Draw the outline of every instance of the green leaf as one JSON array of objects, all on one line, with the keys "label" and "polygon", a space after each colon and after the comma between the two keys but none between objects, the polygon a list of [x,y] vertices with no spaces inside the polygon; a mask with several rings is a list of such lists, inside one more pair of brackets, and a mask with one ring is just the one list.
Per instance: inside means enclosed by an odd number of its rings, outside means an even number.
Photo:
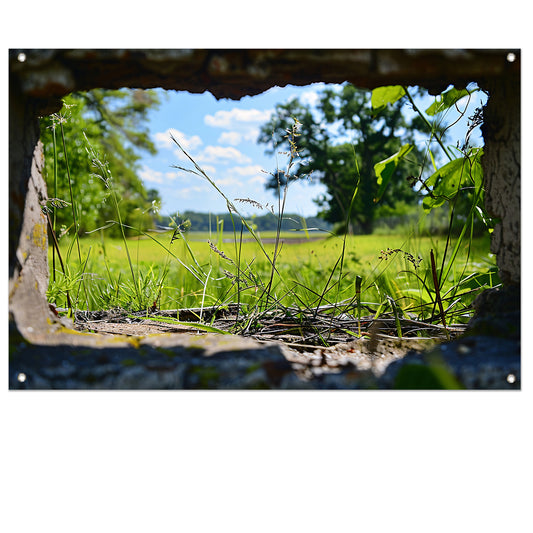
[{"label": "green leaf", "polygon": [[466,89],[458,90],[453,87],[450,89],[442,93],[429,108],[425,111],[428,115],[433,116],[449,108],[462,98],[471,94],[479,90],[478,88],[474,89],[470,91]]},{"label": "green leaf", "polygon": [[404,96],[405,92],[402,86],[386,86],[384,87],[378,87],[372,91],[371,102],[373,110],[380,111],[386,107],[389,103],[391,104],[395,102]]},{"label": "green leaf", "polygon": [[498,267],[493,267],[484,272],[477,272],[470,275],[460,281],[458,285],[461,290],[473,290],[486,287],[493,287],[501,282],[498,271]]},{"label": "green leaf", "polygon": [[404,144],[400,150],[388,158],[374,165],[374,168],[379,188],[374,202],[378,202],[381,198],[395,170],[401,159],[407,155],[415,146],[411,144]]},{"label": "green leaf", "polygon": [[393,388],[401,390],[459,390],[465,388],[443,362],[438,361],[432,364],[426,365],[419,363],[409,363],[402,366],[399,370],[394,380]]},{"label": "green leaf", "polygon": [[434,208],[442,205],[447,201],[452,200],[457,194],[461,187],[474,185],[476,193],[480,193],[483,186],[483,171],[480,159],[483,149],[474,149],[469,156],[457,158],[446,164],[430,176],[425,183],[428,187],[433,187],[433,197],[427,195],[423,201],[423,209],[427,212]]},{"label": "green leaf", "polygon": [[428,211],[434,208],[443,205],[445,202],[453,199],[457,193],[461,185],[465,183],[467,170],[464,158],[458,158],[446,164],[426,180],[426,186],[433,186],[433,197],[427,195],[423,201],[423,210]]}]

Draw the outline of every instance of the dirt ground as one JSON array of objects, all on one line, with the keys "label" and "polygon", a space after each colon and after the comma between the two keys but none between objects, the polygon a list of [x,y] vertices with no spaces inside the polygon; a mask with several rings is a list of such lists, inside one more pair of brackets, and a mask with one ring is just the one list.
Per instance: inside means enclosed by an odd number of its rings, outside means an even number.
[{"label": "dirt ground", "polygon": [[[78,330],[96,332],[105,335],[122,335],[142,337],[164,334],[177,335],[204,335],[208,333],[204,327],[206,322],[220,333],[236,333],[263,343],[282,342],[287,359],[292,362],[327,368],[345,364],[349,361],[356,362],[359,368],[370,369],[377,375],[381,375],[392,361],[403,358],[408,352],[421,351],[447,339],[442,327],[413,320],[405,319],[399,320],[403,337],[398,337],[398,325],[393,317],[385,315],[375,322],[372,317],[362,317],[358,320],[350,315],[332,317],[324,314],[296,319],[273,314],[261,316],[254,328],[247,329],[238,322],[244,318],[239,316],[235,306],[223,309],[192,309],[175,311],[157,311],[153,313],[128,313],[122,310],[101,311],[76,314],[75,326]],[[448,329],[449,337],[456,337],[465,329],[461,326],[455,326]]]}]

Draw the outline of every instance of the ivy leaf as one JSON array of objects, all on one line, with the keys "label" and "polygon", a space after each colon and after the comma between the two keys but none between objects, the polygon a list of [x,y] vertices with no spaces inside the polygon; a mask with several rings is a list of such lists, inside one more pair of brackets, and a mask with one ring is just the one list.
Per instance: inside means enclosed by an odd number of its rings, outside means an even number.
[{"label": "ivy leaf", "polygon": [[453,87],[440,95],[439,99],[436,99],[434,103],[425,111],[428,115],[433,116],[449,108],[462,98],[471,94],[479,90],[479,87],[472,90],[462,89],[464,90],[458,90]]},{"label": "ivy leaf", "polygon": [[405,92],[402,86],[386,86],[384,87],[378,87],[372,91],[371,102],[373,110],[378,112],[384,109],[389,103],[392,104],[394,103],[405,95]]},{"label": "ivy leaf", "polygon": [[381,198],[393,174],[401,159],[407,155],[415,146],[411,144],[404,144],[400,150],[388,158],[374,165],[374,168],[379,188],[374,202],[378,202]]}]

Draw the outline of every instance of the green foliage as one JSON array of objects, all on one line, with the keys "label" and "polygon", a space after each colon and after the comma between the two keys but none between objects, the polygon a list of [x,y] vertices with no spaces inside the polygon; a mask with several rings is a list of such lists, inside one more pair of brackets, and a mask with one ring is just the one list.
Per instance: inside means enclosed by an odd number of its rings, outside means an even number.
[{"label": "green foliage", "polygon": [[[116,220],[115,206],[109,202],[109,191],[98,177],[94,175],[87,152],[87,141],[101,157],[106,157],[105,162],[115,177],[115,186],[123,221],[130,226],[152,227],[154,217],[151,212],[160,200],[155,190],[147,191],[138,175],[139,151],[155,152],[155,147],[151,141],[145,124],[148,111],[160,104],[154,91],[128,90],[95,90],[85,93],[74,93],[66,97],[61,113],[41,118],[41,139],[43,143],[45,156],[45,167],[44,171],[49,197],[70,201],[70,188],[76,204],[68,209],[54,209],[55,225],[58,235],[71,228],[80,235],[105,225],[108,220]],[[73,228],[73,222],[71,208],[75,210],[78,228]],[[119,236],[118,226],[110,230],[112,234]]]},{"label": "green foliage", "polygon": [[393,388],[401,390],[460,390],[465,388],[445,366],[439,362],[435,362],[426,366],[426,365],[414,363],[406,364],[399,369],[394,382]]},{"label": "green foliage", "polygon": [[[442,93],[426,110],[424,114],[415,104],[407,88],[395,86],[378,88],[373,91],[372,102],[377,111],[397,102],[400,94],[406,95],[413,108],[417,112],[421,122],[427,125],[431,140],[435,140],[441,148],[444,155],[448,158],[449,162],[434,171],[429,177],[423,179],[424,165],[417,177],[410,177],[410,182],[421,184],[422,204],[426,213],[447,204],[451,212],[449,231],[453,232],[457,230],[463,234],[467,223],[479,233],[480,221],[485,230],[491,231],[494,223],[486,213],[483,204],[483,172],[481,163],[482,149],[468,146],[468,139],[473,128],[482,122],[482,112],[479,108],[470,119],[470,125],[463,148],[452,149],[443,144],[446,128],[439,130],[438,125],[443,123],[446,112],[453,106],[457,107],[460,100],[479,90],[478,88],[458,90],[453,87]],[[402,155],[401,151],[374,165],[381,192],[388,184],[387,170],[392,168],[394,162]],[[402,149],[405,153],[409,153],[411,145],[404,145]],[[435,167],[435,158],[428,148],[428,153]],[[477,224],[474,218],[473,214],[477,214]],[[425,114],[433,118],[432,122]],[[467,105],[462,113],[466,113]]]},{"label": "green foliage", "polygon": [[426,114],[430,116],[434,116],[445,111],[455,105],[458,101],[467,96],[479,90],[478,88],[471,90],[466,89],[460,90],[452,87],[441,94],[430,107],[426,109]]},{"label": "green foliage", "polygon": [[464,194],[473,193],[478,196],[479,204],[482,205],[483,195],[482,196],[483,172],[480,160],[483,153],[482,148],[470,149],[468,154],[453,160],[440,168],[425,180],[425,186],[431,188],[430,194],[426,195],[423,200],[423,209],[428,212],[437,207],[454,200],[458,194]]},{"label": "green foliage", "polygon": [[400,150],[388,158],[374,165],[374,168],[377,179],[378,189],[375,201],[379,201],[383,195],[399,163],[414,147],[412,144],[405,144],[400,149]]},{"label": "green foliage", "polygon": [[[233,241],[226,249],[222,234],[224,219],[216,220],[218,246],[209,241],[210,256],[201,258],[186,232],[186,224],[177,219],[171,219],[174,227],[163,239],[142,230],[143,240],[126,239],[125,230],[129,227],[122,221],[114,178],[107,161],[103,160],[87,141],[86,151],[94,171],[92,175],[108,189],[121,236],[120,245],[113,245],[126,254],[116,264],[108,260],[109,248],[105,246],[102,233],[101,251],[91,245],[88,250],[78,243],[77,265],[71,256],[72,242],[67,244],[67,265],[49,287],[49,296],[62,307],[81,308],[118,306],[133,310],[170,307],[225,305],[236,302],[242,307],[245,318],[242,327],[246,330],[265,313],[291,306],[304,310],[317,309],[325,305],[349,311],[356,305],[359,315],[363,306],[374,306],[376,317],[390,309],[396,318],[398,335],[402,335],[400,318],[415,313],[421,318],[432,317],[436,299],[440,301],[441,316],[462,320],[474,295],[489,283],[498,282],[490,275],[477,277],[465,267],[471,252],[468,247],[466,261],[458,273],[455,267],[464,252],[461,248],[462,237],[454,244],[450,259],[444,267],[447,242],[442,265],[438,270],[432,260],[432,269],[419,267],[424,255],[427,260],[428,252],[416,254],[407,250],[404,243],[379,255],[380,260],[390,260],[387,265],[376,261],[376,251],[369,262],[370,270],[363,270],[359,255],[361,248],[352,249],[346,234],[335,243],[336,249],[317,255],[312,251],[307,261],[301,252],[295,253],[293,264],[281,260],[282,248],[281,231],[284,214],[283,209],[289,181],[285,183],[277,217],[278,222],[272,247],[263,243],[255,225],[242,217],[233,202],[217,189],[227,202]],[[293,169],[299,157],[295,139],[298,129],[297,121],[290,133],[290,151],[284,176],[297,178]],[[141,259],[141,248],[146,248],[146,242],[153,242],[161,253],[158,263],[153,265],[157,254],[152,250],[145,259]],[[216,186],[206,173],[184,152],[193,166],[192,170],[181,167]],[[357,189],[361,176],[354,157],[357,178],[348,209],[347,219],[358,195]],[[391,271],[389,267],[396,255],[404,258],[403,270]],[[244,236],[252,237],[255,248],[243,245]],[[398,159],[407,152],[405,147],[390,160]],[[247,201],[258,208],[258,202]]]},{"label": "green foliage", "polygon": [[[414,146],[414,128],[401,111],[401,102],[380,104],[379,112],[371,107],[371,93],[346,84],[338,91],[328,88],[322,91],[316,111],[296,99],[277,105],[270,121],[261,128],[259,143],[274,145],[266,152],[273,154],[288,144],[286,134],[295,118],[301,125],[298,146],[302,160],[295,175],[313,173],[311,177],[320,179],[327,189],[327,194],[315,200],[322,209],[321,216],[330,223],[338,223],[350,230],[356,226],[361,233],[371,233],[375,219],[381,207],[392,207],[399,201],[412,204],[416,203],[416,194],[405,179],[410,174],[418,174],[419,168],[415,161],[417,157],[402,157],[408,155],[401,145]],[[390,153],[401,151],[401,157],[396,158],[380,178],[387,183],[380,188],[374,173],[374,163],[388,158]],[[283,185],[292,178],[276,170],[267,186],[274,189]],[[379,102],[385,102],[385,98],[396,98],[400,93],[396,90],[378,97]],[[356,187],[358,191],[348,218],[348,214]],[[350,139],[350,141],[337,142],[339,136]],[[337,129],[336,134],[331,130],[334,125]],[[412,154],[419,154],[415,146]]]},{"label": "green foliage", "polygon": [[405,94],[405,89],[401,86],[387,86],[383,87],[378,87],[372,91],[371,101],[372,107],[378,113],[385,110],[389,104],[394,104],[398,100],[402,98]]}]

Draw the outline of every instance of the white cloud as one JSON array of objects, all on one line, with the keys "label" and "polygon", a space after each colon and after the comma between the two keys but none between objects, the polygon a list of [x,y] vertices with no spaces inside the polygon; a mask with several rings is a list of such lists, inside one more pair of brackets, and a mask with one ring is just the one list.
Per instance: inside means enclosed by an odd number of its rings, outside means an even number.
[{"label": "white cloud", "polygon": [[184,188],[180,188],[178,192],[180,198],[190,198],[192,194],[193,195],[201,193],[205,194],[207,190],[208,190],[206,186],[191,186],[193,187]]},{"label": "white cloud", "polygon": [[227,130],[221,134],[218,141],[222,144],[228,144],[235,146],[245,140],[255,142],[259,134],[259,126],[268,121],[273,112],[272,109],[265,110],[251,109],[239,109],[235,108],[230,111],[218,111],[213,115],[205,115],[204,120],[206,125]]},{"label": "white cloud", "polygon": [[317,91],[306,91],[300,96],[300,100],[302,104],[307,104],[309,105],[314,106],[318,103],[319,99],[319,95]]},{"label": "white cloud", "polygon": [[186,162],[190,161],[188,157],[183,153],[183,151],[178,148],[176,148],[173,152],[178,161]]},{"label": "white cloud", "polygon": [[237,174],[241,176],[253,176],[257,174],[262,173],[262,167],[259,165],[251,165],[247,166],[239,166],[228,169],[228,173],[233,173]]},{"label": "white cloud", "polygon": [[262,175],[257,175],[249,180],[249,183],[254,184],[258,184],[262,186],[263,186],[266,184],[267,180],[266,174],[260,174]]},{"label": "white cloud", "polygon": [[176,173],[173,171],[169,171],[164,174],[164,175],[167,181],[171,181],[175,179],[176,177]]},{"label": "white cloud", "polygon": [[230,111],[226,111],[222,110],[218,111],[213,115],[206,115],[204,119],[205,124],[213,127],[217,127],[231,130],[240,125],[247,124],[258,124],[268,121],[273,110],[243,109],[234,108]]},{"label": "white cloud", "polygon": [[216,179],[215,182],[217,186],[221,188],[224,187],[229,187],[233,186],[242,187],[243,183],[239,180],[233,176],[227,176],[227,177],[220,179]]},{"label": "white cloud", "polygon": [[[177,147],[173,140],[171,138],[171,134],[187,152],[195,150],[204,143],[198,135],[189,136],[182,132],[171,127],[164,132],[159,132],[154,135],[155,140],[157,145],[161,148],[173,149]],[[178,147],[177,151],[177,152],[181,153]]]},{"label": "white cloud", "polygon": [[139,172],[139,177],[145,182],[161,184],[174,180],[176,177],[175,173],[169,172],[164,173],[150,168],[148,166],[144,165],[142,169]]},{"label": "white cloud", "polygon": [[258,138],[260,132],[259,128],[249,128],[247,132],[244,135],[244,139],[252,142],[256,142]]},{"label": "white cloud", "polygon": [[210,176],[216,173],[216,169],[214,166],[210,165],[203,164],[201,167],[204,172]]},{"label": "white cloud", "polygon": [[231,131],[229,132],[223,132],[220,136],[218,140],[219,144],[227,144],[235,146],[239,144],[242,140],[243,139],[243,135],[242,134],[235,131]]},{"label": "white cloud", "polygon": [[201,163],[206,162],[212,163],[221,162],[233,162],[243,164],[250,163],[251,159],[233,147],[211,146],[207,146],[203,151],[196,156],[196,161]]},{"label": "white cloud", "polygon": [[250,165],[246,166],[237,166],[227,169],[227,176],[235,175],[240,176],[247,178],[246,183],[247,186],[253,184],[258,184],[262,186],[266,183],[267,179],[267,174],[265,173],[260,165]]},{"label": "white cloud", "polygon": [[309,89],[300,93],[294,93],[287,97],[285,101],[287,102],[294,99],[298,99],[302,104],[307,105],[314,107],[318,104],[320,94],[325,88],[329,88],[335,91],[341,90],[343,86],[342,84],[327,84],[320,82],[311,85]]},{"label": "white cloud", "polygon": [[[175,170],[174,177],[178,177],[181,184],[186,183],[197,182],[203,179],[202,177],[178,168]],[[218,171],[213,165],[203,164],[199,167],[210,177],[211,177]],[[190,168],[185,165],[182,167],[185,169]],[[194,169],[195,173],[197,171]]]}]

